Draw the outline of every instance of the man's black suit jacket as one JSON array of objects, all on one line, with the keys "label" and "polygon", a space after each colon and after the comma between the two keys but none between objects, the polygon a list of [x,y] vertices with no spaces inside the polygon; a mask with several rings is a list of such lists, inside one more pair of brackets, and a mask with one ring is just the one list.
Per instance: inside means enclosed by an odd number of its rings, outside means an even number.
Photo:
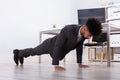
[{"label": "man's black suit jacket", "polygon": [[78,36],[79,30],[81,26],[79,25],[68,25],[66,26],[61,30],[60,34],[59,34],[52,38],[47,39],[48,44],[47,45],[47,49],[49,49],[49,52],[53,60],[52,63],[54,65],[59,65],[59,60],[62,60],[68,52],[69,52],[74,49],[76,49],[77,61],[77,63],[82,63],[82,55],[83,47],[83,43],[85,39],[83,36],[82,40],[78,41]]}]

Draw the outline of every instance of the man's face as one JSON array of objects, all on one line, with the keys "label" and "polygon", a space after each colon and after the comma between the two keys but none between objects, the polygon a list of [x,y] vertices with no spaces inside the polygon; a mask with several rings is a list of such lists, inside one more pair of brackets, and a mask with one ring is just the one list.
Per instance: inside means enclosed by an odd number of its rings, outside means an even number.
[{"label": "man's face", "polygon": [[86,39],[90,39],[91,38],[91,34],[88,29],[89,28],[85,27],[84,32],[84,34],[83,34]]}]

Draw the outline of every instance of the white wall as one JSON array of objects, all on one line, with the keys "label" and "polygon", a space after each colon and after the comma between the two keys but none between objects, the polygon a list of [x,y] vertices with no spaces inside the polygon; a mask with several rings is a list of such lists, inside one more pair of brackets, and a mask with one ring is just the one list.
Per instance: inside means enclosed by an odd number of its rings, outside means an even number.
[{"label": "white wall", "polygon": [[[0,39],[1,37],[0,44],[0,54],[3,55],[3,54],[12,55],[12,51],[14,48],[18,48],[20,49],[25,48],[34,47],[39,44],[39,33],[41,30],[50,29],[51,29],[53,24],[56,24],[58,28],[62,28],[65,24],[70,24],[77,23],[77,9],[92,8],[97,7],[101,7],[101,3],[103,7],[104,3],[106,4],[106,1],[109,2],[109,0],[0,0]],[[113,0],[116,1],[120,1],[118,0]]]},{"label": "white wall", "polygon": [[77,23],[77,20],[75,20],[77,17],[77,15],[75,11],[76,7],[76,2],[72,0],[0,0],[0,38],[1,36],[0,45],[0,54],[7,54],[11,55],[14,48],[20,48],[18,49],[33,47],[37,46],[39,42],[39,33],[41,30],[50,29],[51,29],[53,24],[56,24],[58,28],[64,27],[62,26],[66,24]]},{"label": "white wall", "polygon": [[79,9],[85,9],[94,8],[105,7],[109,5],[115,4],[116,3],[120,3],[120,0],[77,0],[78,5],[77,3],[78,6],[76,7]]}]

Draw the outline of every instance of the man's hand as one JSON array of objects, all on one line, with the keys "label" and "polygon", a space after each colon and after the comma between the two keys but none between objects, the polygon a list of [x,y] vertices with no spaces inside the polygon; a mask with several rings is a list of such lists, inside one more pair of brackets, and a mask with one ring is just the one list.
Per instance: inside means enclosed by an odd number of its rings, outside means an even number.
[{"label": "man's hand", "polygon": [[89,66],[88,65],[78,64],[78,67],[81,68],[89,68]]},{"label": "man's hand", "polygon": [[65,71],[65,68],[60,66],[55,66],[54,69],[55,67],[55,71]]}]

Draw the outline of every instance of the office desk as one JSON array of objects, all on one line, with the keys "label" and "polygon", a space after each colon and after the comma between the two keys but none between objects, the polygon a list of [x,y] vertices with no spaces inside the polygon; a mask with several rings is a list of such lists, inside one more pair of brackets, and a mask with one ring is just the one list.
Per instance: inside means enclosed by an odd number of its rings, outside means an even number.
[{"label": "office desk", "polygon": [[[39,42],[40,44],[42,41],[42,35],[45,34],[52,35],[56,35],[60,33],[61,29],[54,29],[50,30],[40,31]],[[41,54],[39,57],[39,63],[41,63]],[[65,58],[64,61],[65,63]]]}]

